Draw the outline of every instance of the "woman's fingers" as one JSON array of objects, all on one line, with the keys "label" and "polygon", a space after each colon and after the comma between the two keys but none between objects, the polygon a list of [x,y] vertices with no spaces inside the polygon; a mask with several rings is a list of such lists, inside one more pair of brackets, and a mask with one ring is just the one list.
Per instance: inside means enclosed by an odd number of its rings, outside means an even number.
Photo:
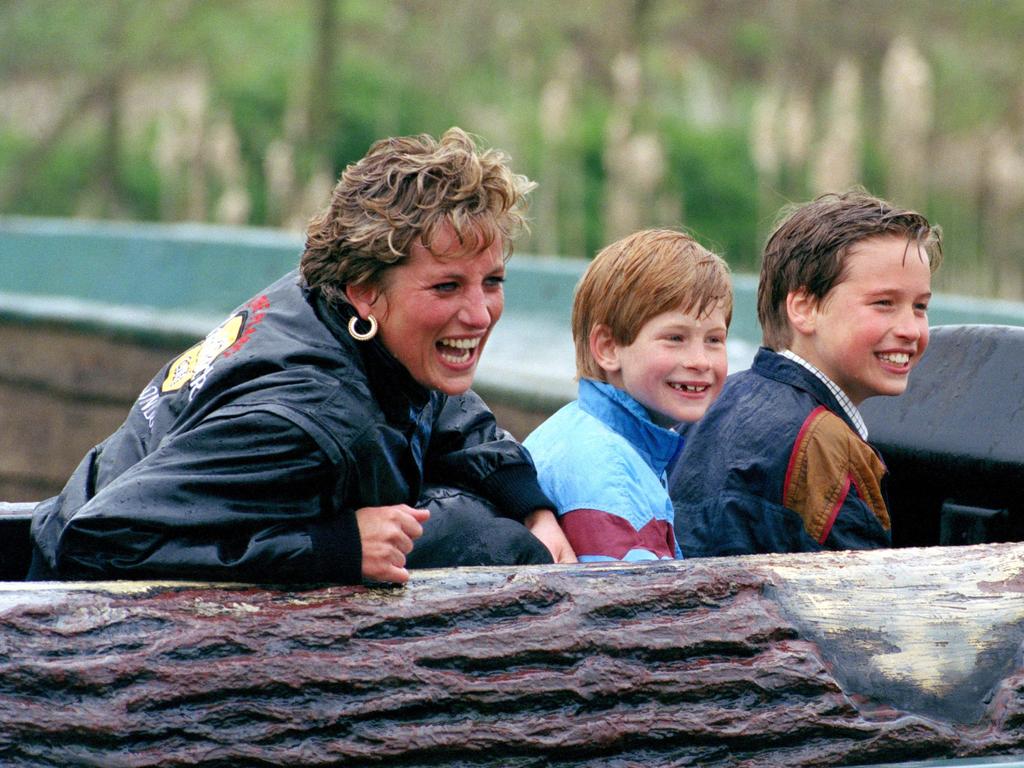
[{"label": "woman's fingers", "polygon": [[430,514],[429,510],[409,507],[405,505],[401,505],[407,513],[401,516],[400,520],[403,531],[409,539],[409,549],[403,550],[407,553],[412,550],[412,540],[418,539],[423,533],[423,529],[422,525],[429,519]]},{"label": "woman's fingers", "polygon": [[422,525],[429,517],[429,511],[413,508],[403,504],[378,507],[365,507],[356,511],[362,549],[362,572],[364,579],[396,583],[407,583],[409,576],[404,566],[407,554],[412,551],[414,540],[422,535]]}]

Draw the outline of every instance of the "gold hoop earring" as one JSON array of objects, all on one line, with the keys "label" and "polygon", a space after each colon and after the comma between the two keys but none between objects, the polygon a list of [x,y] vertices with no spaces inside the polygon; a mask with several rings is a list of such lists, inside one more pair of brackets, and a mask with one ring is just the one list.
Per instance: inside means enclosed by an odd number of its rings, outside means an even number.
[{"label": "gold hoop earring", "polygon": [[378,330],[378,322],[371,313],[366,319],[369,324],[369,329],[365,332],[359,332],[356,327],[360,318],[357,316],[353,316],[348,323],[348,331],[351,336],[358,341],[367,341],[373,338],[376,334]]}]

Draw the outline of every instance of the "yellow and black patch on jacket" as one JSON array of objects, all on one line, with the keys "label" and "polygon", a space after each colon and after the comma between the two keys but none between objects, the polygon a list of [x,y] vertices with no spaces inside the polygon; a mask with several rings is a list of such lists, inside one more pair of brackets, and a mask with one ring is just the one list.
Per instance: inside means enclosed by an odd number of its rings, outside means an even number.
[{"label": "yellow and black patch on jacket", "polygon": [[238,340],[246,317],[245,312],[239,312],[230,317],[207,335],[204,340],[194,345],[180,355],[170,364],[165,378],[161,386],[161,392],[165,393],[177,391],[207,369],[218,356]]}]

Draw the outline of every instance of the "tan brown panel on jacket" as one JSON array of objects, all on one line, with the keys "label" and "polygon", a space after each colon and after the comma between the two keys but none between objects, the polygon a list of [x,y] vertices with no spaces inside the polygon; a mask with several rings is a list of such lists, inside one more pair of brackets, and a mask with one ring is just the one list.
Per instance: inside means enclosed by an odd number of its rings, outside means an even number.
[{"label": "tan brown panel on jacket", "polygon": [[809,415],[799,433],[791,456],[783,491],[783,504],[800,515],[809,534],[820,543],[824,542],[852,483],[861,499],[870,508],[885,530],[890,529],[890,519],[879,482],[886,471],[883,463],[876,454],[839,416],[822,406]]}]

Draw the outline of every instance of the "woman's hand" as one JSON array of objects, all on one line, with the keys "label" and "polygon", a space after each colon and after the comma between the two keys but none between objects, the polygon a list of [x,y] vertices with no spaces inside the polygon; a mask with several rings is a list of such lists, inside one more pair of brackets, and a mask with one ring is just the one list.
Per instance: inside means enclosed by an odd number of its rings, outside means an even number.
[{"label": "woman's hand", "polygon": [[555,563],[574,563],[578,562],[575,554],[558,523],[554,513],[549,509],[538,509],[528,515],[523,523],[548,549],[551,553]]},{"label": "woman's hand", "polygon": [[405,584],[410,576],[405,566],[406,556],[413,548],[413,541],[423,534],[422,524],[430,517],[429,510],[413,508],[405,504],[388,506],[359,508],[356,512],[362,550],[362,575],[365,580]]}]

